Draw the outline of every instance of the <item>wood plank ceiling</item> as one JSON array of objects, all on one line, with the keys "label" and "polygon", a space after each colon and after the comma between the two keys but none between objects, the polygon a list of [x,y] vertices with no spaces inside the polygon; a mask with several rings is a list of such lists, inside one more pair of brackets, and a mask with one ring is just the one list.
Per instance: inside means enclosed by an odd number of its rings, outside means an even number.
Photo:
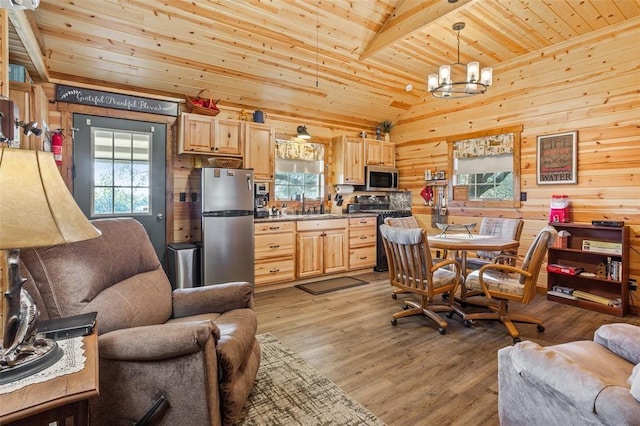
[{"label": "wood plank ceiling", "polygon": [[[26,20],[12,10],[9,18],[16,28],[10,35],[10,61],[26,65],[35,81],[74,81],[122,90],[141,90],[154,94],[181,97],[207,89],[210,97],[219,98],[221,104],[250,110],[260,108],[269,113],[295,117],[332,126],[372,127],[383,119],[398,120],[408,109],[426,100],[425,77],[442,65],[457,61],[457,39],[452,24],[465,21],[466,27],[460,34],[460,62],[478,60],[482,66],[498,68],[520,56],[640,16],[640,0],[462,0],[452,3],[446,0],[134,0],[42,0],[35,12],[25,11]],[[34,36],[27,46],[40,43],[41,56],[33,47],[20,47],[30,18]],[[409,83],[414,87],[410,93],[404,89]]]}]

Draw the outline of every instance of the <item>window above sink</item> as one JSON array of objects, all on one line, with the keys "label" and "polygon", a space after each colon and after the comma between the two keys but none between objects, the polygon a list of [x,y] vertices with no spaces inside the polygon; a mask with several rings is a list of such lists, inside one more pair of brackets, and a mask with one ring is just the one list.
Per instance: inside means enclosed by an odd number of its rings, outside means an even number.
[{"label": "window above sink", "polygon": [[302,201],[303,197],[308,200],[322,200],[324,196],[325,181],[324,176],[324,145],[306,142],[276,140],[275,183],[275,201]]}]

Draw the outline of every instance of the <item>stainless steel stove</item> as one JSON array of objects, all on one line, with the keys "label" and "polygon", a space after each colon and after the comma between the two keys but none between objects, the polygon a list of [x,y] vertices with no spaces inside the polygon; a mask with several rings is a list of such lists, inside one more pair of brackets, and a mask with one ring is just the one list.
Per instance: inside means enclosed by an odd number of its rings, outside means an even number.
[{"label": "stainless steel stove", "polygon": [[403,210],[368,210],[368,211],[377,213],[377,228],[376,239],[377,243],[376,250],[376,265],[373,269],[378,272],[383,272],[388,271],[388,264],[380,232],[379,226],[384,223],[384,219],[388,217],[398,218],[399,217],[408,217],[412,215],[411,211]]},{"label": "stainless steel stove", "polygon": [[[378,272],[388,271],[388,264],[382,240],[380,233],[379,226],[384,223],[384,219],[388,217],[407,217],[412,215],[411,211],[405,209],[401,210],[393,208],[399,205],[388,195],[378,196],[357,196],[356,199],[359,211],[369,213],[377,213],[377,231],[376,265],[373,269]],[[408,205],[410,207],[410,198]]]}]

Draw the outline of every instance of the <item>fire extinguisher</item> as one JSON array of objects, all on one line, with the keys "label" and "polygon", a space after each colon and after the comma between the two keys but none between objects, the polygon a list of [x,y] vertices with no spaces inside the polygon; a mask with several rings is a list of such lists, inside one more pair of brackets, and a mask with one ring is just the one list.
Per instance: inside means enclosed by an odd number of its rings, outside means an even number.
[{"label": "fire extinguisher", "polygon": [[51,150],[53,153],[55,161],[57,165],[62,165],[62,149],[64,136],[62,133],[62,129],[56,129],[53,134],[51,138]]}]

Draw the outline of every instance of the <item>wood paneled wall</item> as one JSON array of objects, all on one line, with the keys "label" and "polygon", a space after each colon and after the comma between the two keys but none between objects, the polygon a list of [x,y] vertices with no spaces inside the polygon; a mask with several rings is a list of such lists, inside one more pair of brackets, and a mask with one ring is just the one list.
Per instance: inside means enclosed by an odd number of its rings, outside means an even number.
[{"label": "wood paneled wall", "polygon": [[[631,276],[640,280],[640,193],[638,189],[640,178],[640,46],[637,42],[640,19],[633,19],[613,27],[593,33],[506,63],[494,69],[494,84],[485,95],[459,100],[442,100],[429,97],[407,113],[391,132],[392,139],[397,145],[397,164],[400,170],[401,187],[412,192],[414,212],[423,226],[431,227],[431,209],[425,205],[419,194],[424,186],[423,176],[426,169],[447,169],[447,137],[472,132],[517,125],[523,125],[521,153],[521,190],[527,193],[527,199],[519,208],[485,209],[452,208],[449,212],[449,222],[459,223],[486,216],[519,217],[525,219],[521,253],[529,246],[536,233],[547,223],[551,194],[568,194],[571,201],[572,221],[589,222],[594,219],[624,220],[631,228]],[[536,136],[573,130],[578,130],[578,185],[536,185]],[[189,177],[198,160],[192,155],[175,155],[175,138],[169,155],[173,186],[168,208],[174,214],[169,242],[190,241],[200,230],[195,229],[189,202],[179,203],[179,192],[186,192],[188,196],[195,191]],[[355,136],[360,130],[374,130],[331,126],[306,118],[269,115],[266,123],[273,124],[279,137],[295,136],[297,125],[306,125],[315,140],[328,143],[332,137],[344,134]],[[49,117],[50,128],[63,127],[63,118],[57,108],[51,106]],[[241,109],[221,106],[221,118],[239,118]],[[633,303],[639,307],[640,293],[632,292]],[[53,85],[46,86],[49,99],[53,98]]]},{"label": "wood paneled wall", "polygon": [[[424,186],[424,169],[447,169],[447,136],[514,125],[523,125],[520,168],[522,191],[528,194],[520,208],[488,209],[450,208],[449,222],[461,223],[485,216],[518,217],[525,219],[525,226],[522,236],[521,255],[527,249],[536,233],[548,222],[551,194],[565,194],[570,196],[572,221],[590,223],[593,219],[622,220],[631,227],[630,275],[637,279],[640,275],[640,48],[638,43],[640,20],[635,19],[610,29],[572,40],[556,47],[545,49],[494,69],[494,84],[485,95],[459,100],[443,100],[430,97],[420,106],[409,112],[391,133],[396,143],[401,186],[412,191],[414,211],[424,226],[431,226],[431,212],[418,193]],[[578,130],[578,183],[574,185],[536,185],[536,136]],[[639,307],[640,292],[632,292],[632,302]]]}]

